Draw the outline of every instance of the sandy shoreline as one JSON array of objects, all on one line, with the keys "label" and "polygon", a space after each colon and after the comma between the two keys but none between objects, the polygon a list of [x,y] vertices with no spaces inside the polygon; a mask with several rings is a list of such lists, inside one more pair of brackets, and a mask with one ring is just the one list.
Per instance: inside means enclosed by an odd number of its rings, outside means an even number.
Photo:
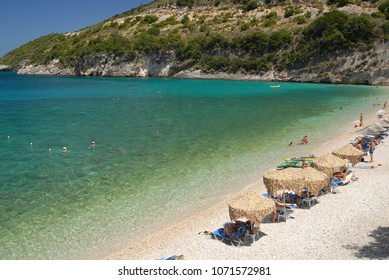
[{"label": "sandy shoreline", "polygon": [[[349,185],[338,188],[338,194],[328,194],[319,198],[319,203],[310,209],[297,209],[293,214],[294,219],[290,219],[286,222],[274,223],[264,221],[261,225],[262,237],[250,246],[236,247],[226,245],[219,241],[198,233],[205,230],[212,231],[220,227],[225,221],[229,221],[228,208],[228,202],[232,197],[225,199],[216,205],[171,227],[149,234],[139,242],[131,243],[121,251],[106,257],[105,259],[116,259],[151,260],[172,255],[183,255],[188,260],[254,260],[258,259],[279,260],[285,259],[302,260],[330,259],[334,260],[371,259],[389,259],[389,208],[386,201],[389,196],[389,156],[389,137],[377,147],[375,155],[374,169],[354,168],[358,180]],[[333,151],[356,137],[355,129],[351,127],[337,137],[325,143],[318,149],[312,152],[316,155],[322,155]],[[259,193],[267,192],[261,179],[247,187],[255,190]],[[365,126],[371,123],[378,122],[376,116],[372,115],[365,120]],[[371,163],[360,163],[356,166],[371,165]]]}]

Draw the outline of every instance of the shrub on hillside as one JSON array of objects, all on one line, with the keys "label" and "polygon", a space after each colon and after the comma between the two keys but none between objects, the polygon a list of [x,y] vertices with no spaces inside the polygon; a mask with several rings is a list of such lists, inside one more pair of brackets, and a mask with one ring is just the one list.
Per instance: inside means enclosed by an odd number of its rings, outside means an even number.
[{"label": "shrub on hillside", "polygon": [[329,5],[333,5],[334,4],[338,6],[338,7],[342,7],[347,5],[350,2],[347,0],[327,0],[327,4]]},{"label": "shrub on hillside", "polygon": [[185,7],[185,6],[189,8],[192,8],[194,5],[195,1],[193,0],[177,0],[176,5],[181,7]]},{"label": "shrub on hillside", "polygon": [[385,14],[387,20],[388,18],[389,20],[389,0],[385,0],[379,4],[378,7],[379,11]]},{"label": "shrub on hillside", "polygon": [[387,21],[382,25],[382,29],[384,33],[388,38],[389,34],[389,21]]}]

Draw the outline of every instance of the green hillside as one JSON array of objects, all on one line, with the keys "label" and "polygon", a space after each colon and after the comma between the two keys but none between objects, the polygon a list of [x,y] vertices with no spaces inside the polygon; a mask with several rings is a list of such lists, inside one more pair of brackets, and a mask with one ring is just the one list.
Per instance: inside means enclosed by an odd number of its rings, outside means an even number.
[{"label": "green hillside", "polygon": [[140,54],[155,54],[172,53],[179,64],[209,72],[213,71],[255,73],[273,68],[280,69],[292,68],[313,58],[341,52],[366,49],[375,44],[389,39],[389,0],[378,1],[346,0],[306,1],[208,0],[159,0],[137,8],[122,14],[117,15],[98,24],[68,34],[49,34],[28,43],[8,53],[0,59],[0,65],[17,65],[22,62],[34,65],[43,65],[57,59],[62,67],[77,67],[81,59],[92,56],[107,55],[114,57],[116,63],[135,60]]}]

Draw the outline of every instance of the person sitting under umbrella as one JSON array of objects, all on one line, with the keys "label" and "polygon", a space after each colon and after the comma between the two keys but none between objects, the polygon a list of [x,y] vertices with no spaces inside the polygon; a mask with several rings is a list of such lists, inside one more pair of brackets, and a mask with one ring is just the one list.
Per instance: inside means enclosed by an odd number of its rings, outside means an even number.
[{"label": "person sitting under umbrella", "polygon": [[298,206],[295,204],[289,203],[277,201],[275,201],[276,211],[273,212],[271,219],[272,222],[276,222],[278,217],[278,214],[282,214],[286,211],[293,209],[291,208],[295,208]]}]

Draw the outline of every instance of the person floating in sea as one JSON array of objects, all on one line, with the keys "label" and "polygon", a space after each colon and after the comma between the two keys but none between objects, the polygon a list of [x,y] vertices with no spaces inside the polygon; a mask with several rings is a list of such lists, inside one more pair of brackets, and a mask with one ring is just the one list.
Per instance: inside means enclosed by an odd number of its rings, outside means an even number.
[{"label": "person floating in sea", "polygon": [[292,141],[287,145],[289,146],[293,146],[293,142]]},{"label": "person floating in sea", "polygon": [[89,147],[93,149],[97,148],[96,147],[96,142],[94,141],[92,141]]},{"label": "person floating in sea", "polygon": [[67,147],[65,145],[63,148],[63,153],[67,153]]},{"label": "person floating in sea", "polygon": [[302,139],[301,142],[301,144],[308,144],[308,139],[306,134]]}]

